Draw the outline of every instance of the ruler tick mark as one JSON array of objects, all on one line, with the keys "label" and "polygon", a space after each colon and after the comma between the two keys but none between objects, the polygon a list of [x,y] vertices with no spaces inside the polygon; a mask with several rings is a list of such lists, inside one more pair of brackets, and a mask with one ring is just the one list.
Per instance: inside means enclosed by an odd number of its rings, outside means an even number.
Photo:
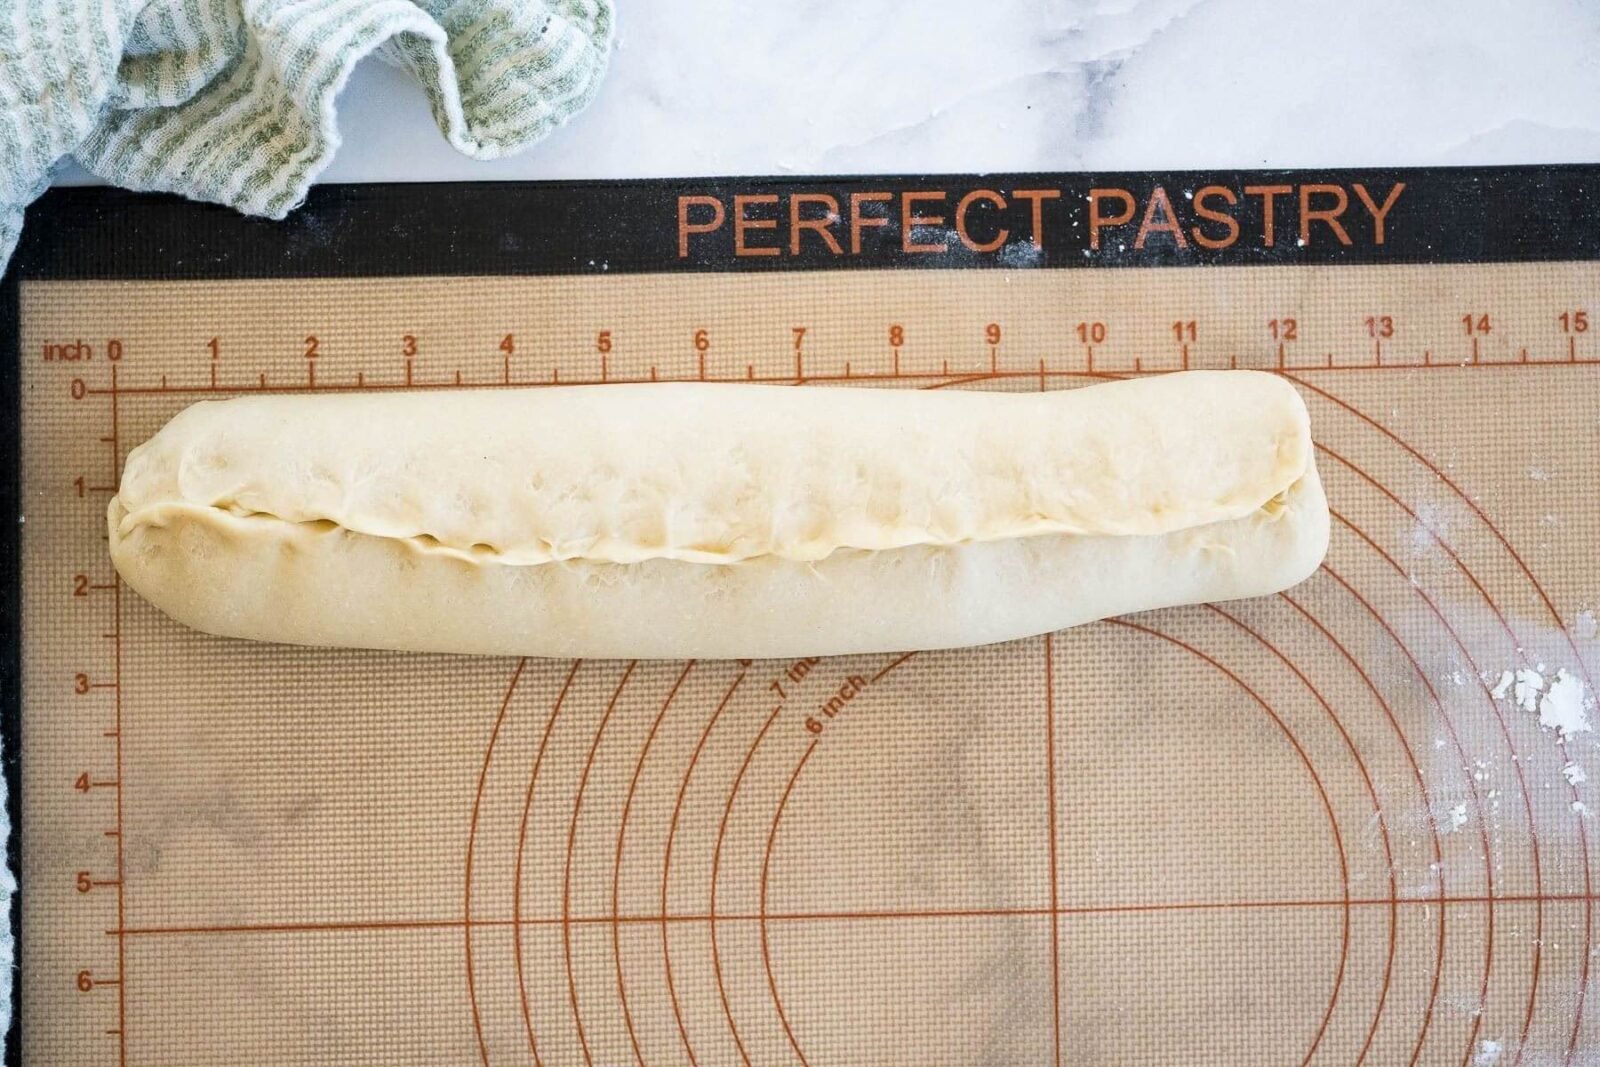
[{"label": "ruler tick mark", "polygon": [[[123,695],[120,683],[123,677],[121,575],[114,575],[112,583],[113,601],[113,678],[117,685],[113,692],[113,739],[115,778],[115,861],[116,865],[115,896],[117,928],[121,930],[127,927],[124,884],[125,876],[123,781],[123,752],[122,735]],[[127,973],[125,936],[119,934],[116,941],[117,959],[117,1030],[119,1067],[126,1067],[127,1058],[126,1028],[128,1024],[125,986],[123,980]],[[116,481],[121,468],[119,383],[118,368],[114,362],[110,370],[110,422],[112,481]]]}]

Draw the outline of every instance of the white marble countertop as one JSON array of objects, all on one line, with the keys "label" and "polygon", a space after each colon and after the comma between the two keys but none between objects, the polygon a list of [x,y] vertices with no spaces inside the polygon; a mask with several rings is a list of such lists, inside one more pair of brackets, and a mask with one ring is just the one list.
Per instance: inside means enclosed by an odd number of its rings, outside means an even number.
[{"label": "white marble countertop", "polygon": [[[515,158],[481,163],[455,154],[432,124],[421,88],[406,74],[371,58],[360,65],[339,101],[342,146],[324,181],[507,179],[753,174],[1600,161],[1600,2],[1585,0],[1342,0],[1338,4],[1251,0],[939,0],[617,0],[619,29],[609,75],[592,107],[555,135]],[[62,183],[89,180],[69,167]]]}]

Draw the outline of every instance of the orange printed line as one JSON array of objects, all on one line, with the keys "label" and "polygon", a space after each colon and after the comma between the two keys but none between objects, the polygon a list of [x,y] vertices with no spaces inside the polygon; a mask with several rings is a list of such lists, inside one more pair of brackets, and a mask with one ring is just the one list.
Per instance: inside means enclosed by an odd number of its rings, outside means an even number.
[{"label": "orange printed line", "polygon": [[[1421,897],[1328,898],[1278,900],[1192,901],[1062,906],[1055,912],[1062,917],[1122,916],[1197,911],[1229,911],[1362,908],[1561,904],[1592,904],[1600,895],[1564,894],[1453,895],[1442,899],[1436,895]],[[415,919],[155,926],[107,930],[106,934],[136,937],[459,930],[468,925],[462,918]],[[717,912],[716,923],[782,923],[948,921],[995,919],[1046,919],[1052,914],[1052,908],[1028,907],[906,910],[852,910],[754,913]],[[714,918],[708,913],[581,915],[565,920],[572,925],[598,927],[709,924]],[[520,926],[559,927],[564,920],[558,915],[522,917]],[[515,924],[508,918],[473,918],[472,928],[510,928]]]},{"label": "orange printed line", "polygon": [[1044,635],[1044,665],[1046,784],[1050,910],[1052,993],[1052,1026],[1056,1067],[1062,1063],[1059,921],[1060,915],[1057,845],[1057,803],[1055,781],[1054,707],[1053,690],[1053,635]]},{"label": "orange printed line", "polygon": [[[425,382],[408,379],[403,383],[319,383],[316,392],[389,391],[462,389],[537,388],[557,384],[579,387],[613,384],[640,384],[665,380],[655,368],[645,377],[602,377],[564,380],[475,381],[457,380],[458,372],[447,382]],[[1294,375],[1387,371],[1459,371],[1463,365],[1431,362],[1431,351],[1420,362],[1372,364],[1314,365],[1258,368],[1267,372]],[[150,387],[130,386],[119,390],[126,395],[232,395],[261,392],[288,394],[308,391],[305,385],[267,386],[264,374],[260,385]],[[1042,381],[1057,379],[1103,379],[1104,373],[1081,370],[1054,370],[1044,367],[1031,371],[994,369],[969,372],[958,370],[951,372],[972,381],[1032,378]],[[851,372],[805,376],[804,383],[920,381],[943,381],[947,376],[939,372],[906,371],[885,373]],[[1586,359],[1484,362],[1470,365],[1480,370],[1497,369],[1532,370],[1600,365],[1600,359]],[[745,376],[706,378],[713,383],[797,384],[794,375],[755,375],[751,367]],[[1142,375],[1180,374],[1185,368],[1144,368]],[[85,391],[91,395],[109,395],[109,390],[90,387]],[[1229,367],[1237,368],[1237,356],[1232,356]]]}]

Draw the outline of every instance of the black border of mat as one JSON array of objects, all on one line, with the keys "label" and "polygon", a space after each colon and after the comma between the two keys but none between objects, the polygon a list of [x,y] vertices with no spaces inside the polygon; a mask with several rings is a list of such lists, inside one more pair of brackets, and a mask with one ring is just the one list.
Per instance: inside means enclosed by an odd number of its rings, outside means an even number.
[{"label": "black border of mat", "polygon": [[[21,678],[22,668],[21,625],[21,527],[24,511],[21,495],[21,412],[19,339],[20,325],[19,287],[12,275],[0,280],[0,744],[4,744],[0,767],[6,786],[5,810],[11,826],[6,860],[13,874],[20,874],[21,818]],[[20,888],[11,898],[9,915],[13,937],[12,1025],[5,1039],[5,1065],[16,1067],[20,1064],[21,1028],[18,1010],[21,979],[20,929],[22,898]]]},{"label": "black border of mat", "polygon": [[[333,276],[510,275],[907,268],[1080,268],[1305,263],[1450,263],[1600,259],[1600,165],[1542,165],[1517,167],[1133,172],[875,177],[814,177],[335,185],[317,187],[289,220],[274,223],[174,197],[99,188],[53,189],[31,208],[10,273],[23,279],[218,279]],[[847,226],[838,231],[847,252],[833,255],[816,235],[806,235],[800,255],[735,256],[731,234],[735,195],[777,197],[796,192],[831,195],[847,212],[851,192],[939,192],[944,201],[919,201],[916,211],[949,215],[965,191],[994,190],[1011,201],[1003,218],[989,202],[972,205],[973,227],[987,238],[1009,223],[1010,239],[993,253],[971,252],[947,230],[930,229],[915,239],[944,243],[944,254],[907,254],[902,245],[900,201],[874,203],[864,214],[887,215],[885,224],[864,230],[860,254],[848,254]],[[1192,195],[1210,184],[1234,190],[1241,239],[1218,250],[1156,232],[1137,249],[1134,223],[1103,234],[1102,248],[1090,249],[1087,194],[1094,188],[1126,189],[1142,211],[1156,186],[1164,190],[1188,232],[1197,221],[1216,234],[1217,223],[1194,218]],[[1241,190],[1262,185],[1327,185],[1347,189],[1349,246],[1319,222],[1306,246],[1297,244],[1298,196],[1289,193],[1275,200],[1276,240],[1271,248],[1260,243],[1264,198]],[[713,196],[724,202],[729,222],[716,234],[692,238],[689,256],[678,255],[678,197]],[[1369,213],[1350,191],[1360,182],[1380,204],[1398,181],[1407,187],[1386,216],[1384,244],[1375,243]],[[747,205],[749,217],[777,218],[782,229],[749,231],[749,244],[783,245],[787,217],[784,202]],[[1043,249],[1032,248],[1028,213],[1016,191],[1042,189],[1061,194],[1040,202]],[[1326,208],[1331,193],[1321,192],[1315,203]]]},{"label": "black border of mat", "polygon": [[[28,209],[21,241],[0,289],[0,610],[0,720],[13,872],[21,868],[21,550],[25,504],[21,496],[20,287],[34,280],[142,280],[575,274],[852,269],[1084,268],[1367,263],[1426,264],[1600,259],[1600,164],[1530,166],[1196,171],[856,177],[772,177],[549,182],[401,183],[319,186],[287,221],[273,223],[172,196],[101,188],[53,189]],[[994,190],[1017,208],[1016,190],[1057,189],[1061,196],[1040,201],[1047,240],[1035,250],[1023,225],[994,253],[974,253],[944,233],[945,253],[906,254],[897,211],[864,233],[860,255],[834,255],[816,238],[797,255],[734,256],[730,227],[690,242],[690,255],[678,255],[678,197],[716,197],[732,217],[733,197],[820,193],[847,205],[851,192],[943,192],[945,209],[974,189]],[[1239,196],[1234,209],[1244,236],[1228,249],[1210,249],[1158,233],[1136,249],[1126,228],[1091,250],[1086,222],[1091,188],[1126,189],[1142,208],[1159,185],[1189,227],[1193,192],[1212,184],[1240,191],[1247,185],[1339,185],[1349,189],[1359,181],[1380,202],[1397,181],[1407,185],[1387,217],[1384,244],[1351,226],[1352,244],[1340,244],[1324,226],[1306,247],[1295,241],[1299,202],[1293,195],[1277,202],[1278,241],[1262,247],[1260,197]],[[24,1032],[15,1009],[3,1062],[19,1065]],[[20,932],[25,886],[11,903],[12,930]],[[20,998],[22,975],[19,941],[13,1007]],[[751,218],[783,207],[755,201]],[[770,230],[751,230],[751,244],[767,243]],[[920,207],[933,214],[941,202],[923,200]],[[1368,219],[1353,202],[1351,222]]]}]

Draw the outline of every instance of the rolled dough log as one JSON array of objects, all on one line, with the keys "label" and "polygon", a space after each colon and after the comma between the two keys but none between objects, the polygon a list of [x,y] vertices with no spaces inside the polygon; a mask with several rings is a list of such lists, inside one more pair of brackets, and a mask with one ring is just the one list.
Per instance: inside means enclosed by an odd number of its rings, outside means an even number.
[{"label": "rolled dough log", "polygon": [[950,647],[1006,640],[1151,607],[1269,594],[1306,578],[1325,554],[1329,514],[1313,465],[1307,413],[1295,389],[1273,374],[1191,371],[1052,393],[1021,394],[678,384],[538,389],[246,397],[191,405],[130,455],[108,514],[112,560],[127,583],[172,618],[213,634],[304,644],[563,657],[775,657]]}]

